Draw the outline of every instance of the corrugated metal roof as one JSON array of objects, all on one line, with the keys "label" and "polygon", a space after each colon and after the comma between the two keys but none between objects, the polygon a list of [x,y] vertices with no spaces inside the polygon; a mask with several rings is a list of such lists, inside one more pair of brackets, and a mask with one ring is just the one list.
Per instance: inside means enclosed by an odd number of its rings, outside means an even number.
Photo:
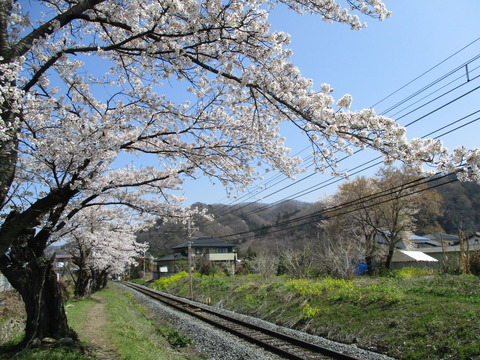
[{"label": "corrugated metal roof", "polygon": [[430,240],[426,237],[421,236],[413,234],[410,236],[410,240],[415,241],[425,241]]},{"label": "corrugated metal roof", "polygon": [[401,250],[397,250],[394,254],[392,261],[393,262],[438,262],[438,260],[420,251]]},{"label": "corrugated metal roof", "polygon": [[426,237],[433,240],[458,240],[458,236],[444,233],[442,233],[436,232],[438,233],[429,234],[424,236]]}]

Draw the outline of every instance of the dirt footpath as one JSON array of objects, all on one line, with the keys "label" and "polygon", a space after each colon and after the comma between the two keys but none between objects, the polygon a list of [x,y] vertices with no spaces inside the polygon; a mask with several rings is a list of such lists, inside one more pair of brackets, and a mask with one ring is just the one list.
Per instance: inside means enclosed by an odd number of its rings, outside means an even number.
[{"label": "dirt footpath", "polygon": [[81,340],[91,347],[91,351],[98,359],[105,360],[114,360],[118,358],[115,348],[111,340],[108,336],[105,328],[107,324],[107,320],[105,310],[105,300],[99,296],[93,295],[91,298],[98,302],[90,308],[85,321],[81,329],[77,329],[77,332]]}]

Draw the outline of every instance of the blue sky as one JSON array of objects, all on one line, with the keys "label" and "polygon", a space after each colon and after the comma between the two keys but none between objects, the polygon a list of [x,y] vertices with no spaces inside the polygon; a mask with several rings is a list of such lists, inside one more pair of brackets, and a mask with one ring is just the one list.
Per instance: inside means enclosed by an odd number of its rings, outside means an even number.
[{"label": "blue sky", "polygon": [[[351,31],[347,25],[325,23],[317,16],[301,16],[284,8],[277,8],[270,16],[272,30],[289,32],[292,37],[290,48],[294,50],[293,60],[304,76],[313,79],[317,91],[322,83],[331,83],[336,100],[346,93],[353,95],[353,111],[374,106],[377,113],[381,113],[480,54],[480,31],[479,26],[480,0],[385,0],[387,6],[393,13],[391,18],[382,22],[367,18],[368,27],[360,31]],[[468,64],[470,81],[465,85],[466,72],[464,67],[410,100],[385,114],[405,125],[415,121],[408,129],[409,138],[423,136],[464,117],[454,126],[462,126],[471,120],[472,124],[440,137],[450,149],[462,145],[469,147],[479,147],[480,121],[474,121],[480,114],[466,116],[480,109],[480,90],[473,91],[480,83],[475,77],[480,74],[480,58]],[[239,193],[240,201],[258,201],[270,203],[289,198],[313,203],[335,192],[340,180],[333,179],[327,174],[304,173],[297,176],[298,182],[266,175],[266,190],[259,192],[254,185],[248,194]],[[187,197],[186,206],[196,202],[211,203],[232,203],[220,184],[214,186],[208,178],[186,179],[183,194]],[[376,169],[368,167],[378,155],[366,151],[358,154],[341,163],[341,169],[358,169],[367,168],[361,175],[372,175]],[[293,154],[308,147],[304,138],[287,127],[283,133]],[[412,111],[417,107],[445,92],[449,92],[431,104]],[[308,150],[301,153],[303,158],[309,155]],[[453,127],[447,127],[442,132],[451,131]],[[452,101],[461,96],[461,100]],[[458,85],[458,90],[452,91]]]},{"label": "blue sky", "polygon": [[[271,16],[272,29],[285,31],[292,35],[290,48],[294,50],[293,60],[305,77],[313,78],[317,90],[323,82],[332,84],[337,99],[347,92],[353,96],[353,110],[374,106],[377,113],[382,113],[423,88],[421,93],[385,114],[405,125],[415,122],[407,127],[408,138],[424,136],[445,127],[428,137],[449,133],[440,137],[447,147],[452,148],[459,146],[480,147],[480,121],[475,121],[480,113],[469,115],[480,109],[480,90],[474,90],[480,83],[480,79],[475,79],[480,73],[480,59],[471,62],[480,52],[480,31],[479,26],[480,0],[459,0],[454,2],[442,0],[385,0],[387,6],[393,13],[391,18],[382,22],[368,18],[368,28],[360,31],[352,31],[346,25],[325,23],[315,16],[299,16],[285,9],[277,9]],[[309,202],[315,202],[335,192],[339,182],[325,174],[305,173],[296,177],[299,182],[288,180],[281,181],[268,175],[267,189],[257,194],[255,187],[247,194],[239,193],[240,201],[257,201],[270,203],[288,198]],[[184,195],[188,198],[187,205],[198,201],[206,203],[233,203],[233,199],[226,199],[224,189],[218,185],[213,186],[207,178],[185,182]],[[344,169],[352,169],[374,159],[377,155],[370,152],[363,152],[341,163]],[[296,153],[308,145],[297,133],[286,131],[287,143]],[[369,176],[375,172],[376,166],[360,173]],[[308,150],[301,155],[308,156]]]}]

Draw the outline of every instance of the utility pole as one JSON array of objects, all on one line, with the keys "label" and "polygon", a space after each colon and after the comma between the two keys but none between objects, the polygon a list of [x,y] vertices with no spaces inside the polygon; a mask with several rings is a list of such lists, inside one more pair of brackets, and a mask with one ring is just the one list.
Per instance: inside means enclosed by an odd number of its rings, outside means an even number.
[{"label": "utility pole", "polygon": [[144,249],[143,254],[143,275],[142,280],[145,281],[146,264],[146,251],[148,250]]},{"label": "utility pole", "polygon": [[192,243],[191,238],[193,234],[197,229],[191,227],[191,218],[188,218],[187,226],[188,244],[188,265],[189,285],[189,296],[192,301],[193,299],[193,293],[192,274],[192,260],[191,249]]},{"label": "utility pole", "polygon": [[188,266],[189,284],[189,297],[192,301],[193,299],[193,294],[192,275],[192,268],[191,253],[191,249],[192,241],[189,240],[188,243]]}]

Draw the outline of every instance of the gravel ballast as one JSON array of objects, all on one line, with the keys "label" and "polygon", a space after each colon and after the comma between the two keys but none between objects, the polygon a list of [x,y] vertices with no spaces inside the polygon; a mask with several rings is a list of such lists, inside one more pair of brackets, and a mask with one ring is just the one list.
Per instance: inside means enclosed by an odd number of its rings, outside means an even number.
[{"label": "gravel ballast", "polygon": [[[163,321],[167,320],[173,327],[193,340],[194,344],[193,346],[194,350],[202,354],[209,360],[237,360],[241,359],[248,360],[276,360],[281,359],[277,356],[265,351],[261,348],[246,342],[224,331],[216,329],[213,326],[206,324],[195,318],[171,308],[149,297],[123,285],[118,284],[123,288],[133,293],[135,297],[141,301],[151,311],[154,321]],[[348,345],[339,343],[320,337],[308,334],[276,325],[266,321],[226,310],[214,306],[215,310],[223,312],[249,322],[280,332],[298,337],[306,341],[328,347],[336,351],[355,356],[361,359],[370,360],[392,360],[393,358],[384,355],[371,352]]]}]

